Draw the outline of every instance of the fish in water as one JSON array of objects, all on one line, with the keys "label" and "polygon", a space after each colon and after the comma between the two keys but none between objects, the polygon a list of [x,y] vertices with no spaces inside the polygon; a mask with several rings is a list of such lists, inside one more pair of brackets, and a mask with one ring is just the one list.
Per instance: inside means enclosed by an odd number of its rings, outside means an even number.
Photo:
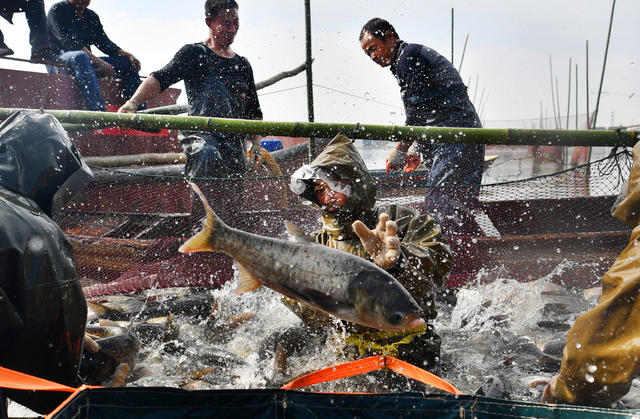
[{"label": "fish in water", "polygon": [[87,384],[94,385],[98,385],[102,384],[107,386],[118,385],[122,385],[126,377],[134,368],[139,354],[140,346],[140,342],[138,338],[132,330],[129,330],[124,333],[95,340],[97,347],[91,350],[84,350],[80,368],[80,375]]},{"label": "fish in water", "polygon": [[239,294],[253,290],[263,285],[280,293],[342,319],[368,327],[384,330],[400,330],[418,327],[424,324],[421,309],[405,288],[392,276],[374,264],[360,257],[306,240],[290,241],[256,235],[229,227],[214,213],[197,185],[190,183],[204,204],[207,215],[204,228],[181,246],[179,252],[186,253],[208,251],[224,251],[237,261],[239,277],[235,293]]}]

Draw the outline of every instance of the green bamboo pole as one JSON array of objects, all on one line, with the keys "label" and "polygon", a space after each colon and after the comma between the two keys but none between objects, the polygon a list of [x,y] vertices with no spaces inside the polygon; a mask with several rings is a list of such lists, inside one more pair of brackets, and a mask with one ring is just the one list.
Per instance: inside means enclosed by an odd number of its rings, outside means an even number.
[{"label": "green bamboo pole", "polygon": [[[496,129],[445,127],[428,127],[340,123],[295,122],[266,121],[168,115],[130,114],[68,110],[41,110],[31,109],[31,111],[51,114],[64,124],[82,124],[93,127],[111,125],[142,130],[149,129],[173,129],[228,133],[241,133],[250,135],[331,138],[340,133],[352,138],[386,141],[421,141],[437,143],[497,144],[502,145],[553,145],[576,146],[633,146],[640,138],[640,131],[598,130],[574,130]],[[18,110],[14,108],[0,108],[0,120],[5,119]]]}]

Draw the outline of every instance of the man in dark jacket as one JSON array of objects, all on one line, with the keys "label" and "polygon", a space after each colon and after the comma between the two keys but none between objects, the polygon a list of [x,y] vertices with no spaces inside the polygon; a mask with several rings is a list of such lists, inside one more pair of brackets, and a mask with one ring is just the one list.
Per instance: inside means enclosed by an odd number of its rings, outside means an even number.
[{"label": "man in dark jacket", "polygon": [[[98,85],[97,76],[106,77],[119,77],[122,81],[122,98],[128,98],[135,92],[141,81],[139,76],[140,64],[139,60],[129,52],[123,50],[109,39],[105,32],[97,14],[88,8],[91,0],[64,0],[53,5],[47,14],[47,24],[52,47],[60,60],[71,68],[47,66],[49,73],[61,73],[74,75],[83,96],[87,109],[94,111],[104,111],[106,107]],[[103,57],[96,57],[91,50],[92,44],[109,56]]]},{"label": "man in dark jacket", "polygon": [[[360,351],[398,355],[404,360],[423,367],[431,368],[435,366],[440,353],[440,340],[431,324],[437,314],[435,304],[435,292],[442,284],[453,264],[453,257],[436,221],[427,214],[421,214],[413,208],[396,205],[376,206],[376,185],[361,157],[349,139],[343,135],[337,135],[311,164],[301,167],[291,176],[291,189],[302,198],[319,206],[323,222],[322,229],[311,233],[316,242],[369,259],[395,277],[409,292],[423,310],[423,317],[428,324],[427,329],[417,336],[411,335],[416,331],[408,331],[405,337],[400,333],[376,335],[377,331],[354,325],[349,327],[349,332],[360,334],[364,338],[352,340],[366,343],[359,345]],[[285,303],[309,326],[316,328],[326,327],[331,321],[329,316],[306,305],[290,299],[285,299]],[[397,344],[407,336],[404,344]]]},{"label": "man in dark jacket", "polygon": [[[0,366],[71,386],[79,385],[78,370],[82,352],[87,310],[83,292],[76,274],[71,246],[56,223],[50,218],[59,210],[91,179],[92,174],[57,120],[51,116],[24,111],[20,111],[7,119],[0,128]],[[48,413],[67,397],[67,393],[47,392],[6,391],[6,396],[39,413]]]},{"label": "man in dark jacket", "polygon": [[[410,44],[402,41],[391,24],[381,18],[374,18],[365,24],[360,33],[361,48],[372,60],[382,67],[389,67],[399,84],[406,115],[406,124],[413,126],[482,127],[473,105],[469,99],[466,88],[457,71],[448,60],[431,48],[418,44]],[[426,196],[427,207],[440,222],[446,234],[466,234],[476,229],[472,210],[476,206],[482,175],[484,159],[484,145],[460,144],[442,144],[418,141],[419,151],[424,157],[429,174]],[[407,152],[411,144],[400,142],[390,153],[387,160],[387,171],[402,169],[407,162]]]},{"label": "man in dark jacket", "polygon": [[[0,15],[12,23],[13,14],[19,12],[24,12],[30,29],[30,43],[32,48],[31,57],[31,61],[37,62],[44,60],[55,60],[55,56],[52,53],[47,31],[46,18],[43,0],[0,0]],[[0,30],[0,56],[6,56],[11,55],[15,52],[5,44],[2,32]]]}]

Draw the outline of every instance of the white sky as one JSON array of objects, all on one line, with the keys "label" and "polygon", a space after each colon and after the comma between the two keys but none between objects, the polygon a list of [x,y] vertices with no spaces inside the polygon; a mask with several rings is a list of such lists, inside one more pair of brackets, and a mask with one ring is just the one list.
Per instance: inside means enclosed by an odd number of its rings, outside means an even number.
[{"label": "white sky", "polygon": [[[470,84],[469,94],[487,127],[529,127],[539,118],[541,102],[546,116],[553,116],[548,56],[552,57],[554,77],[558,79],[562,125],[566,125],[569,61],[572,57],[570,114],[575,115],[575,65],[578,64],[579,114],[586,113],[585,42],[589,40],[589,64],[590,110],[594,110],[603,62],[612,1],[598,0],[457,0],[453,1],[397,0],[354,0],[338,2],[331,0],[311,0],[313,53],[315,58],[313,72],[316,121],[403,124],[404,116],[397,83],[389,70],[378,67],[363,54],[358,43],[359,28],[371,17],[383,17],[390,21],[404,40],[427,45],[451,59],[451,9],[455,9],[455,66],[459,68],[466,34],[469,38],[461,73],[465,84]],[[94,0],[90,7],[99,14],[107,33],[119,46],[135,54],[142,62],[142,75],[164,66],[182,45],[203,40],[207,34],[203,13],[204,0]],[[293,68],[305,61],[304,0],[239,0],[240,30],[233,47],[236,52],[248,58],[253,67],[256,81],[261,81],[281,71]],[[616,7],[597,125],[640,125],[640,24],[640,0],[618,0]],[[307,120],[305,76],[301,74],[260,91],[260,101],[266,120]],[[16,51],[16,57],[29,57],[28,28],[23,14],[16,14],[13,27],[0,18],[6,43]],[[0,59],[1,67],[45,71],[43,66],[23,65]],[[56,1],[44,0],[47,10]],[[569,128],[575,128],[575,118],[571,116]],[[285,89],[289,91],[266,94]]]}]

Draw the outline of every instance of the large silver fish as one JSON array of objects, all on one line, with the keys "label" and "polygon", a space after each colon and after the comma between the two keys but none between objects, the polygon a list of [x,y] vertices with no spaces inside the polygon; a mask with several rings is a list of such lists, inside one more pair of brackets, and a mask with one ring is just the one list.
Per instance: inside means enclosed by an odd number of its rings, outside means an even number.
[{"label": "large silver fish", "polygon": [[392,276],[374,264],[360,257],[313,242],[294,242],[256,235],[229,227],[213,212],[199,188],[191,182],[192,187],[204,204],[207,216],[204,228],[181,246],[179,251],[185,253],[205,251],[223,251],[237,260],[239,278],[235,293],[239,294],[253,290],[263,285],[296,300],[304,302],[318,309],[342,319],[368,327],[384,330],[401,330],[422,326],[425,322],[421,317],[421,309],[405,288]]}]

